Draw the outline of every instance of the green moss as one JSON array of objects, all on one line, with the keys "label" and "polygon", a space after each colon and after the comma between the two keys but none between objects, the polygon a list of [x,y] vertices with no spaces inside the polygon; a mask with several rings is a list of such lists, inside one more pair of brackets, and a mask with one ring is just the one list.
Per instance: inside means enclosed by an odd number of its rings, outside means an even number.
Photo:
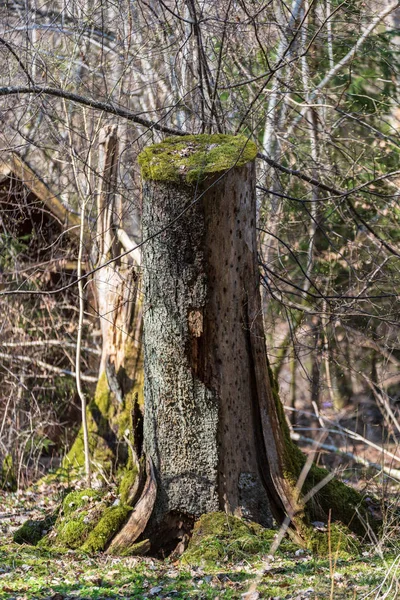
[{"label": "green moss", "polygon": [[[124,367],[125,376],[129,383],[129,391],[125,397],[126,405],[129,401],[133,406],[133,403],[137,403],[142,410],[144,405],[144,365],[143,344],[138,342],[136,335],[126,342],[125,348]],[[140,295],[136,300],[134,320],[140,318],[140,313],[142,309],[142,299]]]},{"label": "green moss", "polygon": [[94,528],[89,534],[86,541],[81,548],[82,550],[90,553],[103,551],[106,546],[113,536],[123,525],[132,509],[124,504],[119,506],[112,506],[107,508]]},{"label": "green moss", "polygon": [[[114,457],[114,453],[107,441],[111,421],[115,411],[111,401],[111,393],[109,389],[106,375],[104,371],[98,381],[94,398],[87,408],[87,416],[89,436],[89,445],[91,458],[93,465],[100,464],[102,470],[107,472],[111,470]],[[84,465],[84,450],[83,433],[81,428],[77,435],[71,448],[64,460],[62,466],[63,471],[72,471],[71,476],[75,470],[81,469]]]},{"label": "green moss", "polygon": [[41,539],[47,534],[48,530],[52,528],[58,515],[54,514],[44,519],[36,520],[27,520],[19,529],[14,532],[13,541],[18,544],[27,544],[36,546]]},{"label": "green moss", "polygon": [[[197,564],[201,561],[210,562],[222,561],[227,558],[234,561],[243,559],[261,553],[268,553],[277,532],[273,530],[268,530],[253,522],[248,522],[233,516],[228,515],[222,512],[204,514],[196,523],[193,530],[193,534],[188,547],[182,558],[183,561],[189,564]],[[287,551],[296,548],[291,542],[284,539],[280,548]]]},{"label": "green moss", "polygon": [[65,516],[69,515],[75,512],[79,509],[88,505],[88,501],[92,499],[96,501],[101,499],[101,497],[97,491],[92,489],[83,489],[85,490],[74,491],[69,493],[64,499],[62,505],[62,514]]},{"label": "green moss", "polygon": [[83,489],[85,490],[75,491],[70,493],[64,498],[61,509],[53,530],[40,541],[38,545],[42,548],[47,548],[51,547],[76,549],[81,547],[86,540],[89,534],[96,526],[107,507],[107,502],[103,500],[102,495],[97,491],[90,489]]},{"label": "green moss", "polygon": [[[365,523],[367,522],[372,529],[378,531],[380,524],[371,514],[367,505],[364,500],[363,496],[351,487],[334,478],[326,484],[309,502],[309,511],[313,518],[318,519],[331,513],[332,520],[341,521],[353,531],[361,535],[365,535]],[[308,475],[304,489],[305,493],[313,489],[315,485],[323,480],[328,474],[328,470],[313,465]]]},{"label": "green moss", "polygon": [[108,506],[115,501],[115,496],[110,493],[103,493],[90,489],[70,492],[64,499],[59,515],[52,531],[40,540],[38,544],[40,548],[61,548],[78,549],[92,553],[102,551],[116,532],[120,529],[126,520],[132,508],[125,504]]},{"label": "green moss", "polygon": [[82,513],[78,518],[69,520],[58,527],[57,534],[57,541],[56,546],[66,547],[72,549],[78,549],[86,539],[90,530],[90,524],[86,523],[85,520],[86,515]]},{"label": "green moss", "polygon": [[17,482],[14,469],[12,456],[8,454],[3,459],[0,471],[0,489],[4,489],[8,491],[15,491],[17,488]]},{"label": "green moss", "polygon": [[131,468],[133,469],[128,469],[124,470],[119,486],[119,495],[122,503],[126,503],[128,499],[129,493],[132,487],[135,482],[138,472],[136,468]]},{"label": "green moss", "polygon": [[95,404],[104,418],[109,418],[111,399],[111,393],[108,384],[107,377],[104,371],[100,376],[97,383],[94,401]]},{"label": "green moss", "polygon": [[[114,400],[114,394],[109,390],[106,373],[102,372],[96,387],[96,391],[93,399],[88,406],[87,413],[90,455],[93,472],[98,471],[102,474],[112,475],[116,465],[123,465],[124,469],[129,468],[128,459],[129,454],[126,441],[127,431],[130,443],[134,444],[132,416],[134,412],[139,410],[137,405],[138,394],[132,390],[126,394],[123,405]],[[84,466],[84,452],[83,433],[81,428],[74,441],[73,445],[64,460],[61,469],[63,473],[67,472],[70,479],[75,479],[80,476]]]},{"label": "green moss", "polygon": [[226,171],[234,167],[240,167],[256,158],[257,148],[255,144],[242,135],[237,136],[218,134],[213,135],[203,135],[167,138],[163,143],[150,146],[144,149],[138,158],[142,171],[142,176],[146,179],[161,181],[178,181],[183,178],[187,183],[193,183],[205,179],[208,175]]},{"label": "green moss", "polygon": [[150,541],[147,539],[136,543],[130,546],[121,552],[120,553],[121,556],[142,556],[146,554],[150,551],[151,546]]},{"label": "green moss", "polygon": [[332,523],[329,528],[329,532],[313,531],[308,540],[308,549],[312,551],[316,555],[324,557],[329,556],[336,556],[339,558],[346,559],[361,555],[361,546],[360,542],[356,536],[350,532],[348,528],[339,523]]}]

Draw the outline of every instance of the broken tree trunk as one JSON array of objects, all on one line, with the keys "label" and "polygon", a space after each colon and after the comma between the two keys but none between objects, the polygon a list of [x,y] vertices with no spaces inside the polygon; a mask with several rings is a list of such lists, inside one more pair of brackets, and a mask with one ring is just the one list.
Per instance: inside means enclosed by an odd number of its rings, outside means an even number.
[{"label": "broken tree trunk", "polygon": [[[326,481],[327,471],[314,466],[310,468],[303,490],[311,500],[305,509],[296,484],[306,458],[291,440],[283,411],[267,360],[260,301],[256,237],[255,170],[256,146],[241,136],[201,135],[170,139],[146,149],[139,157],[143,178],[143,222],[145,393],[144,446],[155,467],[158,490],[154,511],[145,535],[152,538],[152,531],[175,535],[202,513],[219,510],[252,519],[264,525],[271,525],[271,513],[279,524],[289,517],[297,539],[306,539],[308,515],[314,520],[339,519],[359,531],[366,513],[359,494],[338,481]],[[355,516],[357,508],[364,515],[360,520]]]},{"label": "broken tree trunk", "polygon": [[255,187],[255,145],[242,137],[214,135],[173,139],[146,149],[140,158],[144,180],[143,197],[144,276],[145,418],[145,449],[154,462],[159,488],[153,521],[162,522],[171,513],[196,517],[206,512],[221,510],[254,520],[264,525],[272,525],[271,513],[281,521],[286,513],[295,514],[298,508],[291,486],[283,476],[284,441],[274,395],[269,381],[260,303],[256,240]]},{"label": "broken tree trunk", "polygon": [[[88,405],[88,418],[90,457],[94,471],[100,474],[104,481],[119,468],[124,467],[126,471],[138,471],[136,454],[140,454],[141,438],[139,431],[132,433],[141,418],[139,408],[142,403],[143,375],[142,328],[142,306],[139,291],[139,265],[140,255],[134,250],[121,258],[120,255],[135,246],[122,228],[122,207],[118,197],[116,184],[119,156],[117,127],[107,127],[101,133],[99,144],[99,163],[98,170],[101,175],[97,197],[96,235],[92,247],[92,258],[98,270],[94,274],[95,303],[94,309],[98,315],[102,334],[102,352],[99,371],[99,378],[94,398]],[[79,467],[82,463],[82,432],[80,432],[64,462],[65,467]],[[132,485],[135,478],[131,472]]]}]

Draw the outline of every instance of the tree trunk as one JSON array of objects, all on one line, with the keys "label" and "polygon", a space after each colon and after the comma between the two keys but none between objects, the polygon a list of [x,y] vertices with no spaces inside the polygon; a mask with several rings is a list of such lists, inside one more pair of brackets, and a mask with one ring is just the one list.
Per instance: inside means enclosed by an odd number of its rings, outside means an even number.
[{"label": "tree trunk", "polygon": [[[139,431],[133,437],[133,430],[139,417],[138,406],[142,404],[143,381],[142,318],[142,307],[139,293],[139,279],[137,259],[130,254],[121,259],[117,258],[126,248],[120,243],[128,237],[121,227],[122,208],[117,201],[116,180],[119,156],[117,128],[111,127],[102,131],[99,146],[99,172],[101,176],[97,199],[97,213],[95,242],[92,247],[92,258],[99,270],[94,274],[95,309],[99,317],[102,335],[102,353],[99,371],[99,379],[94,397],[88,406],[90,459],[94,468],[105,480],[121,466],[131,469],[135,466],[132,461],[132,449],[139,452],[141,444]],[[82,432],[79,433],[64,463],[66,467],[80,467],[82,463]],[[110,263],[111,258],[117,259]]]},{"label": "tree trunk", "polygon": [[[328,472],[312,465],[302,490],[313,500],[306,507],[296,486],[306,458],[292,441],[267,358],[260,303],[255,220],[255,146],[242,136],[205,135],[174,138],[146,149],[140,156],[143,174],[144,290],[145,403],[144,448],[146,460],[136,461],[142,445],[136,441],[138,429],[129,399],[140,382],[141,348],[139,343],[131,356],[127,344],[142,313],[133,285],[126,296],[118,263],[105,264],[113,251],[111,242],[103,254],[105,281],[96,277],[100,307],[115,316],[107,319],[109,330],[104,332],[103,370],[88,415],[93,446],[92,461],[101,473],[122,463],[126,475],[119,487],[121,501],[134,509],[106,550],[109,554],[125,552],[172,550],[178,540],[186,540],[195,519],[203,513],[221,510],[271,526],[273,516],[279,524],[288,518],[297,541],[307,541],[309,520],[340,519],[355,530],[362,531],[368,515],[359,493],[337,481],[324,482]],[[102,235],[114,230],[111,203],[103,203],[100,211],[104,218]],[[79,435],[67,459],[82,464],[82,441]],[[129,323],[118,320],[122,314],[130,314]],[[115,295],[102,285],[111,282]],[[130,451],[122,458],[119,448]],[[135,302],[127,312],[125,302]],[[114,329],[124,327],[124,334]]]},{"label": "tree trunk", "polygon": [[[299,539],[306,536],[303,504],[295,485],[306,459],[291,440],[279,398],[267,360],[261,310],[256,240],[255,169],[256,146],[241,136],[202,135],[170,139],[146,149],[139,157],[143,178],[143,221],[145,392],[144,449],[154,465],[158,491],[154,510],[146,535],[162,531],[164,541],[204,512],[221,510],[271,525],[271,513],[279,524],[288,516]],[[309,510],[313,518],[338,518],[359,528],[360,523],[355,516],[355,506],[361,506],[359,494],[339,482],[331,480],[313,499]],[[312,466],[303,491],[308,492],[328,475],[326,471]]]},{"label": "tree trunk", "polygon": [[[172,513],[196,517],[206,512],[221,510],[255,520],[264,525],[271,525],[271,513],[281,521],[286,512],[295,513],[298,508],[292,490],[283,476],[284,441],[274,397],[269,380],[260,303],[256,240],[255,171],[255,146],[244,138],[227,136],[199,136],[154,146],[143,153],[140,160],[145,181],[143,191],[144,279],[145,414],[144,437],[146,451],[153,460],[159,488],[152,522],[160,523]],[[164,160],[168,163],[158,170],[151,167]],[[196,169],[196,181],[188,182]],[[163,180],[167,172],[170,180]]]}]

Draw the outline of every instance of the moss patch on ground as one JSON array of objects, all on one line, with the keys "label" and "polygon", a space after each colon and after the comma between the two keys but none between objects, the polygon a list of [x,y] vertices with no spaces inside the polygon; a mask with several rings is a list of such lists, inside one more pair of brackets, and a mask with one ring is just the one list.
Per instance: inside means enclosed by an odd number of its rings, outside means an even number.
[{"label": "moss patch on ground", "polygon": [[124,504],[118,504],[114,495],[110,493],[101,493],[92,489],[86,489],[69,493],[64,499],[58,517],[51,516],[37,521],[29,520],[14,533],[14,541],[18,543],[26,543],[36,545],[44,549],[56,548],[61,549],[80,549],[89,553],[100,552],[104,550],[111,539],[120,529],[128,517],[131,507]]},{"label": "moss patch on ground", "polygon": [[65,497],[57,520],[53,529],[39,542],[39,546],[45,548],[53,547],[75,549],[80,548],[85,541],[90,532],[95,526],[107,506],[99,493],[91,489],[71,492]]},{"label": "moss patch on ground", "polygon": [[33,520],[28,519],[13,535],[13,541],[18,544],[22,544],[37,545],[39,541],[43,538],[54,525],[58,516],[54,514],[43,519]]},{"label": "moss patch on ground", "polygon": [[334,523],[327,527],[325,531],[314,530],[310,535],[307,546],[310,551],[317,555],[322,557],[335,556],[345,559],[353,557],[357,557],[361,555],[362,549],[361,542],[355,535],[351,533],[349,529],[340,523]]},{"label": "moss patch on ground", "polygon": [[[268,554],[278,531],[266,529],[256,523],[245,521],[236,517],[228,515],[222,512],[204,514],[195,524],[192,537],[187,550],[182,557],[182,561],[192,565],[202,561],[214,563],[225,559],[234,560],[248,559],[254,555],[260,554]],[[283,540],[282,547],[287,550],[296,550],[297,546],[287,540]]]},{"label": "moss patch on ground", "polygon": [[[363,544],[363,556],[350,560],[337,557],[334,551],[327,557],[320,557],[307,550],[298,549],[289,542],[284,542],[272,559],[261,545],[259,553],[242,555],[241,550],[234,560],[221,551],[219,560],[203,563],[201,559],[188,565],[185,561],[159,560],[139,556],[117,557],[102,554],[90,555],[79,550],[62,551],[57,548],[46,549],[36,546],[18,545],[12,542],[16,515],[23,513],[30,517],[43,518],[45,511],[54,511],[53,493],[43,489],[42,494],[0,494],[0,505],[11,516],[0,521],[0,600],[22,597],[26,600],[43,600],[51,598],[81,598],[87,600],[111,600],[157,598],[208,600],[240,600],[256,580],[260,598],[278,598],[282,600],[324,600],[329,597],[335,600],[360,600],[366,597],[395,598],[400,570],[397,547],[387,553],[382,545],[383,555],[378,553],[376,545]],[[209,522],[221,535],[225,535],[225,514]],[[239,519],[239,533],[248,534]],[[268,535],[271,539],[276,532],[269,531]]]},{"label": "moss patch on ground", "polygon": [[142,176],[146,179],[160,181],[178,181],[182,179],[188,183],[195,183],[203,180],[209,175],[226,171],[234,167],[240,167],[256,158],[257,152],[257,147],[251,140],[241,135],[236,136],[220,134],[205,135],[190,135],[183,137],[178,136],[167,138],[164,142],[147,147],[141,153],[138,158],[142,171]]},{"label": "moss patch on ground", "polygon": [[[260,598],[275,598],[291,600],[324,600],[328,598],[335,600],[360,600],[373,590],[376,597],[394,599],[396,595],[390,595],[390,585],[394,586],[393,581],[400,573],[395,555],[388,555],[384,560],[372,555],[351,561],[337,560],[331,567],[328,559],[317,559],[306,553],[298,557],[291,553],[283,553],[266,567],[260,555],[253,555],[251,562],[244,560],[238,562],[228,561],[203,567],[198,564],[190,566],[140,557],[119,558],[102,555],[91,557],[81,552],[71,551],[67,553],[51,552],[27,546],[18,546],[3,538],[4,544],[0,544],[1,577],[0,582],[0,600],[8,600],[22,596],[25,600],[43,600],[51,598],[79,598],[87,600],[121,600],[126,597],[132,600],[142,600],[146,598],[170,598],[176,600],[215,600],[223,598],[227,600],[241,600],[261,570],[262,575],[257,587]],[[331,597],[332,580],[334,584],[334,591]]]}]

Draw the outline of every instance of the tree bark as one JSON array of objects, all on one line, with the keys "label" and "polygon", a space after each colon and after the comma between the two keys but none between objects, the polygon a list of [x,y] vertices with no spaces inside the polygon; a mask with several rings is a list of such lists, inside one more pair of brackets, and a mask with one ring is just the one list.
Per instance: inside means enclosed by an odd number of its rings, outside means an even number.
[{"label": "tree bark", "polygon": [[[121,368],[137,385],[140,350],[135,351],[131,361],[127,347],[121,352],[124,341],[115,330],[118,321],[110,320],[110,330],[104,334],[104,367],[93,403],[89,406],[92,440],[101,440],[96,461],[102,468],[110,460],[114,469],[121,457],[109,452],[113,439],[117,448],[125,443],[132,455],[123,458],[127,479],[120,486],[121,500],[135,507],[120,533],[111,542],[108,551],[114,553],[136,551],[138,535],[141,551],[172,551],[179,540],[186,540],[195,519],[203,513],[221,510],[271,526],[273,516],[278,523],[291,522],[293,535],[300,542],[305,542],[309,533],[308,520],[340,519],[355,530],[363,531],[368,512],[359,494],[338,481],[327,481],[325,470],[311,466],[302,491],[313,501],[306,508],[296,486],[306,458],[292,441],[267,359],[261,309],[256,241],[255,166],[256,147],[242,136],[202,135],[174,138],[146,149],[140,157],[143,177],[144,319],[145,378],[144,457],[138,462],[137,428],[130,413],[126,436],[124,409],[131,410],[121,380]],[[70,462],[79,456],[79,435],[69,455]],[[122,405],[112,381],[116,373],[121,389]],[[113,229],[112,221],[107,221],[107,206],[102,206],[107,231]],[[132,314],[137,322],[140,304],[136,303]],[[118,313],[119,306],[107,299],[109,307]],[[130,337],[133,330],[131,319],[125,330]],[[111,377],[107,372],[107,365],[115,367]]]},{"label": "tree bark", "polygon": [[[365,521],[371,521],[367,506],[356,491],[331,477],[325,470],[312,465],[302,474],[306,458],[292,441],[267,358],[260,299],[256,241],[255,146],[242,136],[201,135],[170,139],[145,149],[139,157],[143,179],[143,224],[145,393],[144,448],[148,458],[152,459],[157,485],[155,507],[144,537],[166,542],[181,535],[201,513],[220,510],[270,525],[273,516],[278,523],[290,522],[294,538],[305,543],[311,531],[309,522],[316,520],[341,520],[355,531],[365,532]],[[304,481],[303,492],[310,501],[306,506],[297,487],[299,478]]]},{"label": "tree bark", "polygon": [[[283,474],[284,441],[274,395],[270,384],[260,302],[256,239],[255,170],[254,159],[239,166],[234,160],[216,173],[203,173],[200,181],[186,182],[191,167],[177,165],[184,174],[171,181],[162,181],[162,172],[155,180],[148,176],[143,188],[144,282],[145,414],[144,431],[145,449],[154,462],[159,492],[152,521],[159,524],[172,513],[196,517],[206,512],[221,510],[257,521],[266,526],[271,525],[271,512],[280,522],[286,513],[295,514],[298,509],[293,492]],[[187,149],[174,150],[175,142],[166,150],[171,159],[189,154],[192,163],[197,141],[213,149],[218,143],[223,154],[226,136],[199,136],[189,139]],[[146,177],[145,158],[151,166],[153,159],[147,155],[140,160]],[[158,146],[154,146],[154,155],[158,159]],[[199,161],[205,156],[199,152]]]}]

